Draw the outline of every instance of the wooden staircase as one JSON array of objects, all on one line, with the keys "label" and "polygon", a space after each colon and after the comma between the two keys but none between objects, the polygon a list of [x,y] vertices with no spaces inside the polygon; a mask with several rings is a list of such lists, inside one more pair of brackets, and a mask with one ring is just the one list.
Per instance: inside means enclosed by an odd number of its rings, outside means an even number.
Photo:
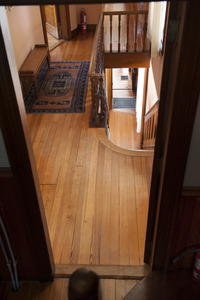
[{"label": "wooden staircase", "polygon": [[155,144],[157,129],[158,118],[159,106],[159,99],[151,108],[148,112],[144,117],[144,126],[142,142],[142,149],[148,150],[152,150],[155,148]]}]

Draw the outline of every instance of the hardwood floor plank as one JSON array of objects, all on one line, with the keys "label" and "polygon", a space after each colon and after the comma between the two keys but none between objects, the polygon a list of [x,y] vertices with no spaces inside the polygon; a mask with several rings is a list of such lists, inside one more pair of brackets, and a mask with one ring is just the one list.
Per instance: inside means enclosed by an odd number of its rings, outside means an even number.
[{"label": "hardwood floor plank", "polygon": [[[71,248],[70,263],[74,264],[78,264],[79,262],[79,256],[81,251],[82,251],[80,247],[82,232],[84,221],[84,216],[86,207],[87,193],[88,188],[89,172],[89,168],[87,163],[86,161],[83,165],[81,179],[79,194],[77,205],[76,219],[74,229],[72,244]],[[88,137],[86,139],[86,144],[87,146],[87,141]]]},{"label": "hardwood floor plank", "polygon": [[[61,200],[56,229],[57,232],[56,239],[54,235],[53,248],[57,258],[56,263],[60,263],[60,260],[62,256],[62,253],[67,245],[71,244],[71,240],[74,233],[70,230],[66,230],[70,225],[73,229],[75,211],[75,207],[72,212],[72,206],[71,202],[76,201],[76,199],[71,199],[71,195],[73,183],[73,177],[75,169],[76,156],[80,135],[80,130],[73,128],[69,128],[69,131],[72,131],[73,135],[71,142],[71,146],[68,153],[66,157],[67,161],[64,162],[65,166],[61,175],[62,177],[62,186],[60,187],[62,189]],[[68,234],[69,240],[63,239],[67,236],[65,235]],[[56,191],[59,189],[59,185],[58,184]]]},{"label": "hardwood floor plank", "polygon": [[59,121],[59,115],[56,114],[51,117],[51,122],[49,122],[49,127],[48,127],[46,132],[44,132],[40,145],[40,157],[41,158],[37,159],[37,168],[39,176],[39,180],[42,185],[43,181],[43,178],[50,153],[51,153],[53,145],[56,135],[56,133]]},{"label": "hardwood floor plank", "polygon": [[27,115],[28,120],[29,128],[31,132],[31,140],[33,144],[35,141],[36,136],[38,132],[39,127],[40,129],[40,124],[42,120],[42,116],[41,114],[37,115],[34,115],[31,114]]},{"label": "hardwood floor plank", "polygon": [[[60,238],[62,249],[60,249],[60,263],[62,262],[69,263],[71,255],[72,255],[71,250],[73,238],[75,223],[76,220],[75,217],[77,210],[77,205],[79,194],[80,185],[82,172],[82,167],[75,167],[74,171],[73,180],[71,191],[70,199],[68,199],[68,205],[65,212],[61,213],[64,214],[66,219],[66,223],[65,228],[68,230],[65,230]],[[62,224],[61,227],[62,229]]]},{"label": "hardwood floor plank", "polygon": [[135,181],[136,197],[137,218],[138,235],[139,239],[139,258],[140,264],[143,264],[144,250],[145,242],[146,228],[148,209],[148,197],[149,197],[147,185],[146,174],[145,167],[144,169],[145,158],[134,158]]},{"label": "hardwood floor plank", "polygon": [[60,117],[59,115],[59,122],[55,137],[51,151],[48,157],[48,158],[44,174],[43,173],[42,184],[57,184],[60,167],[61,164],[64,158],[63,153],[64,153],[64,149],[66,146],[66,142],[65,142],[67,134],[71,119],[70,116],[67,119],[65,115],[61,115]]},{"label": "hardwood floor plank", "polygon": [[109,242],[110,246],[110,263],[113,265],[119,265],[120,261],[119,259],[120,255],[120,221],[119,216],[120,210],[119,183],[119,156],[117,153],[113,152],[112,151],[111,172],[111,198],[110,203],[112,214],[111,213],[110,228],[110,238]]},{"label": "hardwood floor plank", "polygon": [[137,127],[136,118],[136,114],[134,109],[114,109],[110,111],[110,138],[111,142],[120,147],[125,149],[134,150],[139,150],[140,148],[140,134],[136,132]]},{"label": "hardwood floor plank", "polygon": [[94,216],[95,194],[96,175],[97,169],[97,163],[96,165],[98,154],[98,140],[94,129],[88,129],[90,132],[88,140],[87,151],[87,161],[86,159],[87,168],[89,168],[88,179],[88,184],[86,200],[85,204],[85,208],[83,224],[80,245],[81,250],[79,256],[79,263],[86,264],[92,263],[93,257],[93,253],[92,244],[94,232],[93,233],[94,225]]},{"label": "hardwood floor plank", "polygon": [[56,185],[41,185],[40,187],[41,189],[43,200],[45,211],[45,213],[47,220],[48,225],[50,225],[50,215],[51,213],[54,200],[56,188]]},{"label": "hardwood floor plank", "polygon": [[112,185],[111,178],[111,158],[112,152],[108,149],[106,147],[105,152],[105,159],[103,175],[103,183],[102,187],[103,191],[102,204],[101,225],[101,235],[100,256],[100,264],[109,264],[110,254],[109,247],[110,245],[109,240],[110,242],[110,232],[111,212],[110,200],[111,192],[111,183]]},{"label": "hardwood floor plank", "polygon": [[127,218],[129,213],[129,209],[127,200],[129,191],[128,191],[127,170],[127,157],[123,155],[120,155],[119,164],[119,182],[120,182],[119,186],[120,206],[120,265],[129,265],[130,261],[130,257],[129,240],[130,236],[129,235],[129,226]]},{"label": "hardwood floor plank", "polygon": [[139,241],[137,221],[137,216],[136,199],[135,180],[134,167],[133,158],[131,157],[127,157],[127,177],[128,201],[128,205],[129,213],[127,214],[127,218],[129,233],[129,244],[130,254],[129,252],[130,258],[130,265],[138,265],[140,264],[139,257]]}]

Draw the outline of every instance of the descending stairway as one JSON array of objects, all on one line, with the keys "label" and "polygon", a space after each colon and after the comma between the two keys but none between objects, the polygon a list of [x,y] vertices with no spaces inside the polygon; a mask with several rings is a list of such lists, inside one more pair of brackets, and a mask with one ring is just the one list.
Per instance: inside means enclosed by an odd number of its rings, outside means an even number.
[{"label": "descending stairway", "polygon": [[149,276],[145,278],[138,284],[125,296],[124,300],[170,300],[179,300],[177,299],[184,300],[195,300],[200,299],[200,284],[193,281],[192,274],[191,270],[178,270],[174,271],[170,271],[166,273],[158,271],[153,271]]}]

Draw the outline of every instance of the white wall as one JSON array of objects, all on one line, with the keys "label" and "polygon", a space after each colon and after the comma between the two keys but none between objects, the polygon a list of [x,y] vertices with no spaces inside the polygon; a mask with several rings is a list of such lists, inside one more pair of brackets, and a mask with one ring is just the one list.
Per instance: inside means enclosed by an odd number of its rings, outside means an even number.
[{"label": "white wall", "polygon": [[185,175],[183,187],[200,187],[200,97],[199,99],[198,106],[196,114],[195,120],[192,137],[190,147],[188,158]]},{"label": "white wall", "polygon": [[14,6],[11,11],[7,11],[7,16],[10,29],[13,46],[18,70],[19,70],[31,49],[33,48],[35,44],[44,43],[42,24],[39,6]]},{"label": "white wall", "polygon": [[77,17],[77,21],[79,25],[80,23],[80,16],[81,8],[84,8],[87,16],[87,24],[97,24],[98,22],[99,16],[102,11],[102,4],[98,4],[88,5],[83,4],[81,5],[77,5],[76,7]]},{"label": "white wall", "polygon": [[146,114],[154,104],[160,97],[161,82],[162,76],[163,65],[164,57],[162,56],[155,59],[151,59],[149,71],[148,82],[147,90],[146,109]]},{"label": "white wall", "polygon": [[6,150],[4,142],[1,131],[0,129],[0,168],[9,168],[10,166]]}]

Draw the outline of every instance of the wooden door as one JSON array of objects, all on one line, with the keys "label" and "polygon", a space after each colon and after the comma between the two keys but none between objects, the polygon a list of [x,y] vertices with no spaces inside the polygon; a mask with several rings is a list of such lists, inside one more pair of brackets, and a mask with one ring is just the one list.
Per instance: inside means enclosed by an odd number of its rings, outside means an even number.
[{"label": "wooden door", "polygon": [[45,5],[45,10],[46,22],[46,26],[47,32],[53,36],[58,39],[61,37],[59,37],[58,24],[58,11],[56,5]]}]

